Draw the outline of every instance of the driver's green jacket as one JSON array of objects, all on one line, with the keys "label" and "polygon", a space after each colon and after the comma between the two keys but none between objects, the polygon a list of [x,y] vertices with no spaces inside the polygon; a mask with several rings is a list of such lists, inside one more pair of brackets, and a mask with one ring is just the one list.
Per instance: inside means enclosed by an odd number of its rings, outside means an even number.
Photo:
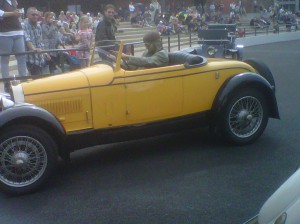
[{"label": "driver's green jacket", "polygon": [[141,57],[133,56],[129,56],[128,62],[127,62],[130,67],[131,70],[138,69],[151,68],[167,66],[169,64],[169,60],[168,53],[166,50],[162,49],[153,54],[149,53],[148,51],[144,52],[142,56]]}]

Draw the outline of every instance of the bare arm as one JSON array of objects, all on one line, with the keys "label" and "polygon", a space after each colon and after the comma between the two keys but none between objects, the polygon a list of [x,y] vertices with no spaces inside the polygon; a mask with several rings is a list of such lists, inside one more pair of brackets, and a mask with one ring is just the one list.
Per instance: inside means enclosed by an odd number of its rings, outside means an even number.
[{"label": "bare arm", "polygon": [[7,12],[0,10],[0,17],[20,17],[22,14],[17,10],[16,10],[12,12]]}]

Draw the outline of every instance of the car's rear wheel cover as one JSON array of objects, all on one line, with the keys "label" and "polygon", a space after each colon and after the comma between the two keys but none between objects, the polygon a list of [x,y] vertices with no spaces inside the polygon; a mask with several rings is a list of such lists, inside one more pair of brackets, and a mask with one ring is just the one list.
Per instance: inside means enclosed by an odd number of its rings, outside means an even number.
[{"label": "car's rear wheel cover", "polygon": [[32,184],[38,180],[43,174],[47,166],[47,154],[45,149],[41,143],[37,140],[33,138],[26,136],[17,136],[8,139],[0,144],[0,180],[8,186],[15,187],[23,187],[28,186]]}]

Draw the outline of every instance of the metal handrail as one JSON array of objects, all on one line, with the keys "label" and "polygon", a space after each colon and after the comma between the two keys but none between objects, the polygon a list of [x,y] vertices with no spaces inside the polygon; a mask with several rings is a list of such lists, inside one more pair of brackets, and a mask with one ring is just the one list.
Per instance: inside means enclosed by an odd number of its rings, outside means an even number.
[{"label": "metal handrail", "polygon": [[[91,51],[92,49],[87,48],[65,48],[63,49],[52,49],[37,51],[27,51],[16,53],[11,53],[9,54],[5,53],[0,54],[0,58],[1,56],[24,55],[29,55],[51,53],[59,53],[57,54],[67,53],[71,51]],[[22,81],[30,79],[36,79],[49,76],[51,74],[39,74],[41,75],[37,75],[31,76],[32,75],[24,76],[17,76],[5,78],[0,77],[0,82],[4,82],[16,80],[20,80]],[[132,43],[124,44],[124,46],[130,46],[142,44],[145,42],[134,42]],[[107,48],[115,46],[116,45],[107,45],[103,46],[97,46],[94,48],[93,49],[96,49],[99,47],[102,48]],[[65,61],[60,61],[60,64],[59,64],[62,71],[63,73],[64,71],[64,65]],[[134,50],[132,47],[132,54],[134,54]]]},{"label": "metal handrail", "polygon": [[[187,33],[189,34],[181,34],[162,36],[162,42],[168,41],[167,42],[167,48],[170,53],[172,47],[177,47],[178,50],[180,50],[182,45],[187,45],[187,43],[190,47],[195,43],[199,43],[199,39],[195,40],[192,40],[192,32]],[[1,54],[0,52],[0,57],[3,56],[19,55],[28,54],[33,54],[54,53],[60,53],[72,51],[88,51],[92,50],[88,48],[81,49],[83,48],[70,48],[64,49],[66,48],[62,49],[56,49],[36,51],[26,51],[21,53],[5,54]],[[49,74],[45,75],[41,75],[29,76],[21,77],[19,76],[15,78],[10,77],[8,78],[0,78],[0,82],[3,81],[8,81],[16,79],[21,80],[25,80],[29,78],[38,78],[42,77],[49,76]],[[135,41],[137,42],[133,42],[124,44],[124,46],[132,46],[144,44],[144,42],[142,41]],[[258,32],[256,27],[254,27],[254,33],[255,37],[258,33],[264,33],[269,34],[269,25],[265,30],[265,32]],[[177,37],[177,45],[175,42],[172,46],[171,44],[171,37]],[[246,28],[243,28],[243,37],[249,36],[247,34]],[[116,46],[114,45],[108,45],[104,46],[96,46],[103,48]],[[183,42],[182,39],[183,36],[188,38],[188,42]],[[108,40],[107,42],[119,42],[121,41],[113,40]],[[132,48],[132,55],[134,55],[134,48]],[[284,25],[280,25],[280,27],[286,26]],[[280,30],[280,28],[278,32],[279,34]],[[102,41],[100,42],[104,42],[106,41]],[[237,38],[239,38],[238,35]]]},{"label": "metal handrail", "polygon": [[29,54],[27,55],[31,54],[35,54],[52,53],[66,52],[71,51],[87,51],[91,50],[88,48],[71,48],[65,49],[65,48],[63,49],[53,49],[37,51],[38,50],[32,51],[27,51],[16,53],[11,53],[1,54],[0,52],[0,57],[3,56],[20,55]]},{"label": "metal handrail", "polygon": [[[36,51],[26,51],[17,53],[7,54],[0,54],[0,58],[1,56],[22,55],[30,55],[39,54],[37,55],[48,53],[57,53],[59,54],[71,51],[90,51],[90,49],[88,48],[70,48],[66,49],[56,49]],[[25,76],[17,76],[5,78],[0,77],[0,82],[5,82],[15,80],[22,80],[35,79],[45,77],[51,75],[49,74],[40,74],[42,75],[38,75],[30,76],[31,75]],[[62,60],[60,66],[62,67],[62,71],[64,71],[64,66],[62,63],[66,62]],[[32,59],[35,60],[35,59],[36,58]]]}]

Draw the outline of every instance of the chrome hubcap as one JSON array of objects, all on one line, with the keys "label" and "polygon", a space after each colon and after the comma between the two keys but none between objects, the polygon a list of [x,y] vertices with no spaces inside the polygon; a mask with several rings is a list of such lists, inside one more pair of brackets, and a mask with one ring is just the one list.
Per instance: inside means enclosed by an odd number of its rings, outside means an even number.
[{"label": "chrome hubcap", "polygon": [[244,110],[240,111],[237,115],[237,120],[240,122],[251,122],[253,118],[253,116],[254,115],[250,114],[250,112],[251,111]]},{"label": "chrome hubcap", "polygon": [[263,117],[263,109],[261,103],[255,98],[251,96],[245,96],[237,101],[232,107],[229,114],[229,126],[232,133],[238,137],[242,138],[246,138],[254,134],[259,128],[261,124]]},{"label": "chrome hubcap", "polygon": [[0,146],[0,181],[11,187],[23,187],[32,184],[40,178],[44,172],[46,168],[47,164],[47,155],[45,149],[41,143],[35,139],[27,136],[18,136],[5,140]]},{"label": "chrome hubcap", "polygon": [[12,158],[12,162],[13,166],[18,167],[24,166],[24,165],[28,164],[28,159],[29,157],[27,153],[23,152],[17,152]]}]

